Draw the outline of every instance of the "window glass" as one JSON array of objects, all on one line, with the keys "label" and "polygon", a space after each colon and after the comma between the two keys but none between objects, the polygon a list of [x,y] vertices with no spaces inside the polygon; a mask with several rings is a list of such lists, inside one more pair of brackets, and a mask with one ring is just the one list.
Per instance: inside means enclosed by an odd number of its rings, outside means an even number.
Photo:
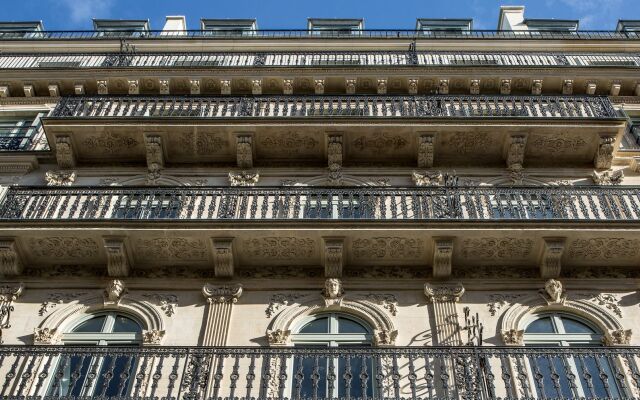
[{"label": "window glass", "polygon": [[106,318],[106,315],[99,316],[95,317],[83,322],[73,329],[72,332],[76,333],[89,332],[102,332]]},{"label": "window glass", "polygon": [[114,323],[113,332],[141,332],[141,328],[139,324],[135,321],[130,318],[120,315],[116,315]]},{"label": "window glass", "polygon": [[550,317],[544,317],[535,320],[528,325],[524,333],[554,333],[555,331]]},{"label": "window glass", "polygon": [[308,323],[301,329],[300,329],[299,333],[329,333],[329,317],[322,317],[312,321]]},{"label": "window glass", "polygon": [[565,333],[572,334],[592,334],[596,333],[592,328],[583,323],[573,319],[564,317],[562,318],[562,322],[564,329]]},{"label": "window glass", "polygon": [[338,318],[338,333],[344,333],[348,334],[353,333],[365,334],[368,333],[367,329],[361,324],[350,319],[344,318]]}]

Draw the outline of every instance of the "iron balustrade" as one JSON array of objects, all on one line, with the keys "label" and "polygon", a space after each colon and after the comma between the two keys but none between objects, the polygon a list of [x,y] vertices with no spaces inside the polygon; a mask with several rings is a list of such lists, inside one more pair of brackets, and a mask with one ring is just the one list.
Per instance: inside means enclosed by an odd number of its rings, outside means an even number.
[{"label": "iron balustrade", "polygon": [[526,31],[494,30],[477,30],[463,31],[399,29],[377,29],[353,30],[347,33],[340,30],[323,30],[323,32],[301,29],[243,30],[227,30],[160,30],[138,31],[125,30],[93,31],[40,31],[0,30],[0,40],[117,40],[122,38],[138,40],[161,39],[165,40],[186,39],[203,39],[212,40],[229,38],[238,39],[285,38],[309,38],[318,37],[323,39],[328,38],[350,39],[372,38],[393,39],[397,38],[416,39],[489,39],[526,40],[617,40],[634,41],[640,39],[640,35],[636,32],[630,31],[544,31],[530,30]]},{"label": "iron balustrade", "polygon": [[2,346],[0,350],[0,397],[10,399],[34,400],[49,399],[184,399],[188,400],[211,399],[395,399],[475,399],[636,399],[640,390],[640,349],[633,347],[573,347],[569,348],[503,347],[470,347],[318,348],[290,347],[281,348],[129,347],[94,347]]},{"label": "iron balustrade", "polygon": [[514,221],[640,221],[640,187],[586,187],[438,187],[394,188],[369,187],[355,188],[282,187],[274,188],[148,187],[9,187],[0,205],[0,220],[45,221],[49,220],[62,221],[156,220],[167,221],[222,221],[226,220],[279,221],[297,220],[424,221],[432,220],[477,221],[509,220]]},{"label": "iron balustrade", "polygon": [[41,130],[40,124],[37,126],[17,127],[5,128],[0,128],[0,151],[24,151],[33,150],[35,146],[35,142],[34,140]]},{"label": "iron balustrade", "polygon": [[95,53],[4,53],[0,55],[0,69],[63,69],[112,68],[205,68],[302,67],[306,68],[319,67],[382,67],[386,66],[401,67],[457,67],[479,66],[500,67],[556,67],[617,67],[640,68],[640,56],[634,54],[616,53],[603,53],[503,52],[490,52],[398,51],[334,51],[312,52],[298,51],[296,52],[205,52],[139,53],[125,52]]},{"label": "iron balustrade", "polygon": [[607,96],[320,96],[261,96],[239,97],[204,97],[178,96],[157,97],[106,96],[102,97],[66,97],[61,99],[48,118],[229,118],[298,118],[375,117],[394,118],[398,117],[415,118],[575,118],[607,119],[620,118]]}]

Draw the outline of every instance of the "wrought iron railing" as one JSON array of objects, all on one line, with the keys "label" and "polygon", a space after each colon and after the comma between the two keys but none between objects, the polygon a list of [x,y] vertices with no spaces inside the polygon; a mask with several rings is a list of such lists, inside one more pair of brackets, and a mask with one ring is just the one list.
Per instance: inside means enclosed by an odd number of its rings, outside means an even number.
[{"label": "wrought iron railing", "polygon": [[607,97],[603,96],[392,96],[282,96],[212,97],[171,96],[163,97],[64,97],[48,117],[53,118],[180,118],[301,118],[374,117],[393,118],[397,117],[418,118],[485,118],[489,117],[518,118],[620,118]]},{"label": "wrought iron railing", "polygon": [[35,150],[36,145],[35,141],[41,136],[41,127],[39,124],[35,126],[4,128],[0,128],[0,152],[9,151],[24,151]]},{"label": "wrought iron railing", "polygon": [[359,220],[394,221],[453,220],[488,221],[493,220],[538,221],[638,221],[640,217],[640,187],[449,187],[387,188],[373,187],[351,188],[283,187],[274,188],[134,187],[67,187],[53,188],[31,187],[9,187],[0,205],[0,220],[103,220],[178,220],[182,221],[223,220]]},{"label": "wrought iron railing", "polygon": [[208,69],[219,68],[278,67],[318,67],[322,68],[337,67],[382,67],[386,66],[463,67],[475,66],[504,67],[578,67],[619,67],[636,68],[640,67],[640,55],[620,53],[607,53],[497,52],[392,51],[333,51],[313,52],[297,51],[295,52],[210,52],[132,53],[113,52],[109,53],[6,53],[0,54],[0,69],[75,69],[98,68],[167,68],[171,69],[190,68]]},{"label": "wrought iron railing", "polygon": [[439,31],[426,31],[410,29],[379,29],[353,30],[346,33],[342,30],[330,30],[316,31],[300,29],[230,30],[186,30],[166,31],[162,30],[140,31],[125,30],[121,31],[25,31],[12,30],[0,31],[0,40],[112,40],[121,38],[142,40],[155,39],[223,39],[227,38],[240,39],[283,38],[307,38],[312,37],[349,39],[367,38],[448,39],[504,39],[527,40],[555,39],[566,40],[638,40],[640,37],[637,32],[613,31],[539,31],[535,30],[521,31],[501,30]]},{"label": "wrought iron railing", "polygon": [[521,347],[486,347],[312,348],[262,348],[90,347],[0,347],[0,396],[5,399],[38,400],[43,399],[186,399],[190,400],[255,399],[448,399],[452,400],[539,399],[637,399],[640,388],[640,348],[592,347],[549,348]]}]

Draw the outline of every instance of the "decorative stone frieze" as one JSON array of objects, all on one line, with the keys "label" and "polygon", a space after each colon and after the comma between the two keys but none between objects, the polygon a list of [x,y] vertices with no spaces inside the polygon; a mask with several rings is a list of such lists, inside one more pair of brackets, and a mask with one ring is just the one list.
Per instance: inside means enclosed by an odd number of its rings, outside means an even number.
[{"label": "decorative stone frieze", "polygon": [[325,301],[327,307],[341,304],[345,293],[342,284],[341,280],[336,278],[330,278],[325,280],[324,287],[322,291],[322,295]]},{"label": "decorative stone frieze", "polygon": [[244,251],[249,255],[253,257],[258,257],[275,260],[285,260],[289,261],[300,260],[304,260],[314,256],[317,252],[317,245],[314,239],[304,237],[280,236],[267,236],[258,238],[248,239],[243,242]]},{"label": "decorative stone frieze", "polygon": [[356,82],[357,82],[355,78],[346,78],[345,81],[345,90],[346,94],[351,95],[355,94],[356,92]]},{"label": "decorative stone frieze", "polygon": [[387,93],[388,81],[387,79],[377,79],[377,94],[381,95],[385,95]]},{"label": "decorative stone frieze", "polygon": [[13,276],[22,274],[23,266],[22,258],[18,250],[18,246],[16,240],[13,238],[0,238],[0,276]]},{"label": "decorative stone frieze", "polygon": [[418,168],[429,168],[433,167],[434,159],[435,138],[436,134],[434,133],[420,133],[418,139],[418,154],[417,158],[418,164]]},{"label": "decorative stone frieze", "polygon": [[233,186],[247,187],[254,186],[258,183],[260,176],[257,172],[249,171],[242,171],[238,172],[230,172],[228,176],[229,178],[230,185]]},{"label": "decorative stone frieze", "polygon": [[565,246],[565,238],[543,238],[543,247],[540,262],[540,274],[542,278],[556,278],[560,276],[561,268],[561,261]]},{"label": "decorative stone frieze", "polygon": [[118,279],[114,279],[109,282],[104,292],[105,303],[118,303],[126,293],[126,288],[124,282]]},{"label": "decorative stone frieze", "polygon": [[60,96],[59,85],[57,84],[49,84],[48,87],[48,91],[50,96],[53,97],[58,97]]},{"label": "decorative stone frieze", "polygon": [[569,79],[565,79],[564,81],[563,79],[562,91],[563,95],[572,95],[573,93],[573,84],[574,86],[573,80]]},{"label": "decorative stone frieze", "polygon": [[209,304],[218,303],[236,303],[242,295],[243,291],[243,286],[240,284],[227,285],[219,286],[207,283],[203,287],[202,291],[203,295],[206,299]]},{"label": "decorative stone frieze", "polygon": [[163,95],[167,95],[170,94],[170,80],[168,79],[159,79],[158,84],[159,90],[159,94]]},{"label": "decorative stone frieze", "polygon": [[411,95],[416,95],[418,92],[418,86],[419,80],[416,78],[410,78],[409,77],[407,86],[408,88],[408,94]]},{"label": "decorative stone frieze", "polygon": [[33,339],[33,345],[53,345],[59,343],[59,336],[56,328],[40,328],[36,327],[34,330]]},{"label": "decorative stone frieze", "polygon": [[344,254],[344,238],[324,238],[324,263],[325,277],[330,278],[340,278],[342,275],[345,255]]},{"label": "decorative stone frieze", "polygon": [[505,146],[505,156],[507,168],[512,168],[516,165],[523,165],[524,161],[525,149],[527,140],[527,136],[523,134],[512,134],[507,138],[507,142]]},{"label": "decorative stone frieze", "polygon": [[294,80],[292,79],[283,79],[283,94],[286,95],[292,95],[293,93],[293,86]]},{"label": "decorative stone frieze", "polygon": [[511,93],[511,79],[502,79],[500,83],[500,94],[503,95],[510,95]]},{"label": "decorative stone frieze", "polygon": [[531,94],[534,95],[541,95],[542,93],[543,80],[539,79],[534,79],[536,80],[532,80]]},{"label": "decorative stone frieze", "polygon": [[175,314],[178,303],[178,296],[174,294],[166,294],[155,293],[143,295],[143,297],[148,298],[154,300],[168,318]]},{"label": "decorative stone frieze", "polygon": [[146,345],[156,345],[154,346],[160,345],[165,335],[165,330],[143,330],[142,333],[143,344]]},{"label": "decorative stone frieze", "polygon": [[43,258],[63,260],[74,260],[74,261],[96,257],[99,251],[99,245],[93,238],[83,238],[60,236],[51,236],[53,237],[35,238],[29,239],[29,248],[31,255],[39,258]]},{"label": "decorative stone frieze", "polygon": [[288,344],[291,332],[288,330],[277,329],[275,330],[268,330],[266,335],[268,342],[271,346],[284,346]]},{"label": "decorative stone frieze", "polygon": [[522,259],[528,258],[532,251],[534,243],[532,239],[483,237],[476,239],[467,239],[463,242],[462,251],[462,256],[465,258],[489,260]]},{"label": "decorative stone frieze", "polygon": [[599,173],[596,171],[592,171],[591,178],[593,182],[598,185],[603,185],[607,186],[612,185],[619,185],[623,182],[624,178],[624,171],[622,169],[614,171],[610,170]]},{"label": "decorative stone frieze", "polygon": [[453,242],[453,238],[434,238],[433,243],[434,250],[433,259],[433,278],[445,279],[450,277],[452,272]]},{"label": "decorative stone frieze", "polygon": [[252,79],[252,87],[251,85],[253,95],[261,95],[262,93],[262,79]]},{"label": "decorative stone frieze", "polygon": [[566,298],[565,291],[561,282],[554,279],[550,279],[546,281],[544,288],[544,293],[546,296],[545,298],[549,304],[560,304],[564,302]]},{"label": "decorative stone frieze", "polygon": [[132,80],[128,80],[128,94],[131,95],[139,95],[140,93],[140,83],[138,79],[134,79]]},{"label": "decorative stone frieze", "polygon": [[189,84],[190,94],[193,95],[199,95],[201,92],[201,80],[199,79],[190,79]]},{"label": "decorative stone frieze", "polygon": [[97,91],[98,95],[108,95],[108,81],[106,80],[98,80],[96,81]]},{"label": "decorative stone frieze", "polygon": [[603,341],[606,346],[627,346],[631,344],[632,330],[630,329],[619,329],[617,330],[612,330],[606,333]]},{"label": "decorative stone frieze", "polygon": [[5,98],[10,96],[10,90],[8,86],[4,85],[0,86],[0,98]]},{"label": "decorative stone frieze", "polygon": [[71,137],[67,135],[56,136],[56,156],[57,162],[59,167],[63,169],[68,169],[76,167],[76,160]]},{"label": "decorative stone frieze", "polygon": [[471,79],[469,85],[469,91],[471,95],[476,95],[480,94],[480,80],[478,79]]},{"label": "decorative stone frieze", "polygon": [[273,317],[281,307],[284,307],[294,303],[305,296],[304,294],[292,293],[276,293],[271,296],[267,307],[265,311],[267,318]]},{"label": "decorative stone frieze", "polygon": [[237,166],[240,168],[244,168],[248,169],[253,168],[253,149],[252,140],[253,140],[251,135],[238,135],[236,138],[236,152]]},{"label": "decorative stone frieze", "polygon": [[34,86],[30,84],[25,84],[27,85],[23,85],[23,90],[25,97],[34,97],[35,95],[35,91]]},{"label": "decorative stone frieze", "polygon": [[424,287],[424,293],[428,301],[432,303],[445,302],[452,302],[457,303],[464,294],[465,290],[462,284],[450,285],[442,285],[436,286],[426,283]]},{"label": "decorative stone frieze", "polygon": [[618,82],[612,82],[610,89],[609,95],[612,96],[619,96],[621,88],[621,84]]},{"label": "decorative stone frieze", "polygon": [[38,316],[43,316],[48,313],[49,310],[56,308],[56,306],[70,301],[78,298],[86,294],[85,292],[56,292],[52,293],[49,293],[46,299],[40,304],[40,308],[38,312]]},{"label": "decorative stone frieze", "polygon": [[585,93],[588,95],[595,95],[597,88],[597,83],[595,82],[589,82],[586,84]]},{"label": "decorative stone frieze", "polygon": [[319,95],[324,94],[325,88],[325,80],[323,79],[314,79],[314,91],[316,95]]},{"label": "decorative stone frieze", "polygon": [[81,96],[85,94],[85,88],[84,84],[75,84],[74,87],[74,91],[75,95],[80,96]]},{"label": "decorative stone frieze", "polygon": [[568,249],[568,254],[570,258],[578,260],[595,260],[606,261],[616,258],[633,259],[640,254],[640,240],[636,239],[630,239],[623,237],[597,237],[588,239],[576,239],[571,242]]},{"label": "decorative stone frieze", "polygon": [[131,264],[129,250],[125,238],[108,237],[103,239],[104,241],[104,246],[107,257],[107,271],[109,276],[114,277],[125,277],[129,275]]},{"label": "decorative stone frieze", "polygon": [[220,84],[221,94],[224,95],[230,95],[231,93],[231,80],[229,79],[222,79],[221,81],[220,79]]},{"label": "decorative stone frieze", "polygon": [[215,276],[221,278],[229,278],[234,276],[235,260],[233,249],[233,238],[212,238],[211,240],[213,248],[213,260]]},{"label": "decorative stone frieze", "polygon": [[524,330],[510,329],[511,330],[501,331],[501,335],[503,343],[508,346],[524,346]]},{"label": "decorative stone frieze", "polygon": [[3,344],[2,335],[3,330],[11,327],[10,321],[11,315],[14,310],[14,306],[13,303],[20,297],[24,290],[24,284],[20,283],[19,285],[7,285],[0,287],[0,344]]},{"label": "decorative stone frieze", "polygon": [[70,186],[74,183],[77,176],[76,171],[68,170],[59,170],[57,171],[47,171],[45,174],[45,181],[47,182],[47,186]]},{"label": "decorative stone frieze", "polygon": [[135,243],[135,253],[137,260],[146,262],[153,261],[194,261],[207,260],[209,256],[206,243],[203,239],[187,237],[150,237],[138,239]]},{"label": "decorative stone frieze", "polygon": [[396,316],[398,311],[398,301],[395,295],[391,294],[385,294],[371,293],[369,294],[363,295],[363,298],[368,301],[372,302],[381,306],[385,309],[389,311],[392,316]]},{"label": "decorative stone frieze", "polygon": [[362,260],[412,260],[421,259],[424,251],[424,239],[409,238],[394,236],[384,237],[358,238],[352,241],[352,258]]},{"label": "decorative stone frieze", "polygon": [[596,169],[607,169],[611,168],[613,157],[614,147],[616,138],[612,136],[604,136],[604,135],[600,137],[597,151],[594,160],[594,164]]},{"label": "decorative stone frieze", "polygon": [[439,81],[438,90],[438,94],[440,94],[444,95],[449,94],[449,80],[447,79],[442,79]]}]

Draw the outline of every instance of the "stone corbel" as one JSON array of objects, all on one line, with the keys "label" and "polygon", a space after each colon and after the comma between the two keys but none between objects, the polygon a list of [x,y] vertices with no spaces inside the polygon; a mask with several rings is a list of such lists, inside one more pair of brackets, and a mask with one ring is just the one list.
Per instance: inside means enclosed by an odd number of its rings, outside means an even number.
[{"label": "stone corbel", "polygon": [[433,259],[433,277],[437,279],[446,279],[450,277],[452,272],[453,241],[452,238],[434,238],[433,243],[434,248]]},{"label": "stone corbel", "polygon": [[531,94],[534,95],[540,95],[542,94],[543,80],[539,79],[536,79],[532,80]]},{"label": "stone corbel", "polygon": [[631,344],[632,330],[630,329],[619,329],[617,330],[613,330],[606,332],[606,333],[603,339],[604,344],[608,346],[628,346]]},{"label": "stone corbel", "polygon": [[439,81],[438,90],[438,94],[441,94],[445,95],[449,94],[449,79],[442,79]]},{"label": "stone corbel", "polygon": [[420,133],[418,139],[418,153],[417,158],[418,164],[418,168],[429,168],[433,167],[434,159],[435,141],[436,133]]},{"label": "stone corbel", "polygon": [[620,82],[612,82],[610,89],[610,96],[619,96],[621,88],[621,86]]},{"label": "stone corbel", "polygon": [[573,85],[574,81],[570,79],[565,79],[563,82],[562,90],[562,94],[565,95],[572,95],[573,93]]},{"label": "stone corbel", "polygon": [[203,295],[206,299],[209,304],[231,304],[236,303],[241,296],[243,292],[243,288],[241,284],[228,285],[222,286],[217,286],[210,284],[205,284],[202,290]]},{"label": "stone corbel", "polygon": [[128,94],[131,95],[138,95],[140,92],[140,84],[138,79],[130,79],[132,80],[128,80]]},{"label": "stone corbel", "polygon": [[470,82],[469,91],[471,95],[479,95],[480,93],[480,80],[478,79],[472,79]]},{"label": "stone corbel", "polygon": [[544,242],[540,262],[540,274],[542,278],[546,279],[559,277],[561,270],[561,261],[565,246],[565,238],[543,238]]},{"label": "stone corbel", "polygon": [[597,87],[597,83],[595,82],[588,82],[586,85],[585,89],[585,93],[588,95],[593,95],[596,93]]},{"label": "stone corbel", "polygon": [[35,95],[35,90],[33,85],[29,84],[25,84],[24,86],[23,84],[23,89],[25,97],[34,97]]},{"label": "stone corbel", "polygon": [[190,79],[190,87],[189,85],[191,95],[199,95],[201,92],[201,80],[199,79]]},{"label": "stone corbel", "polygon": [[346,94],[351,95],[355,94],[356,92],[356,82],[357,82],[355,78],[346,78],[345,81],[345,90]]},{"label": "stone corbel", "polygon": [[410,95],[417,95],[418,91],[418,86],[419,80],[416,78],[409,78],[407,83],[408,93]]},{"label": "stone corbel", "polygon": [[61,169],[68,169],[76,167],[76,159],[71,137],[67,135],[61,135],[55,137],[56,149],[56,157],[58,165]]},{"label": "stone corbel", "polygon": [[35,345],[54,345],[60,343],[60,335],[58,335],[57,329],[53,328],[34,328],[33,343]]},{"label": "stone corbel", "polygon": [[220,86],[221,94],[224,95],[230,95],[231,93],[231,80],[229,79],[221,79],[220,82]]},{"label": "stone corbel", "polygon": [[636,96],[640,96],[640,83],[636,83],[634,90],[635,97]]},{"label": "stone corbel", "polygon": [[293,86],[294,80],[292,79],[283,79],[283,94],[286,95],[292,95],[293,93]]},{"label": "stone corbel", "polygon": [[289,342],[290,334],[291,334],[290,330],[275,329],[277,330],[268,330],[266,335],[269,345],[274,346],[286,346]]},{"label": "stone corbel", "polygon": [[98,80],[96,81],[97,91],[98,95],[108,95],[108,81],[106,80]]},{"label": "stone corbel", "polygon": [[511,87],[512,87],[511,83],[511,79],[502,79],[500,82],[500,94],[503,95],[510,95],[511,93]]},{"label": "stone corbel", "polygon": [[118,237],[106,237],[103,238],[107,259],[107,269],[109,277],[125,277],[129,275],[131,267],[131,253],[130,253],[126,238]]},{"label": "stone corbel", "polygon": [[74,87],[74,91],[75,95],[80,96],[85,94],[86,93],[84,84],[75,84]]},{"label": "stone corbel", "polygon": [[158,170],[164,168],[165,162],[164,157],[164,153],[162,137],[160,135],[147,133],[144,136],[146,151],[146,156],[147,166],[149,171]]},{"label": "stone corbel", "polygon": [[18,248],[15,238],[0,238],[0,276],[11,276],[20,275],[23,270],[23,265],[21,253]]},{"label": "stone corbel", "polygon": [[594,157],[594,165],[596,169],[607,169],[611,168],[612,163],[613,159],[614,147],[616,138],[613,136],[605,135],[601,135],[599,139],[598,147],[596,153]]},{"label": "stone corbel", "polygon": [[505,156],[506,164],[507,168],[512,168],[515,164],[524,165],[524,160],[525,150],[527,139],[527,134],[516,133],[508,136],[504,147],[505,151]]},{"label": "stone corbel", "polygon": [[49,95],[52,97],[58,97],[60,96],[59,85],[57,84],[49,84],[48,87]]},{"label": "stone corbel", "polygon": [[340,133],[332,133],[327,135],[327,155],[329,174],[329,183],[340,183],[342,175],[343,151],[343,135]]},{"label": "stone corbel", "polygon": [[214,273],[217,278],[230,278],[234,276],[235,263],[235,259],[233,245],[233,238],[211,238],[211,241],[213,249],[213,257]]},{"label": "stone corbel", "polygon": [[342,277],[345,257],[344,252],[344,238],[323,238],[324,244],[323,260],[326,278],[338,278]]},{"label": "stone corbel", "polygon": [[155,330],[143,330],[142,333],[143,345],[158,346],[161,344],[163,339],[165,335],[165,330],[159,330],[153,329]]},{"label": "stone corbel", "polygon": [[0,88],[0,98],[5,98],[10,96],[10,91],[9,86],[5,85],[1,85]]},{"label": "stone corbel", "polygon": [[640,156],[633,156],[632,159],[630,167],[631,171],[632,171],[636,173],[640,173]]},{"label": "stone corbel", "polygon": [[385,78],[380,78],[382,79],[377,79],[377,94],[379,95],[383,95],[387,94],[388,80]]},{"label": "stone corbel", "polygon": [[262,93],[262,79],[258,78],[259,79],[252,79],[252,94],[255,95],[261,95]]},{"label": "stone corbel", "polygon": [[168,79],[159,79],[158,82],[159,94],[163,95],[167,95],[170,94],[170,80]]},{"label": "stone corbel", "polygon": [[237,167],[247,169],[253,168],[253,157],[252,134],[240,134],[236,136],[236,149]]},{"label": "stone corbel", "polygon": [[314,79],[314,90],[316,95],[319,95],[324,94],[325,88],[325,80],[323,79]]},{"label": "stone corbel", "polygon": [[524,330],[511,329],[509,330],[501,332],[501,336],[504,344],[508,346],[524,346]]}]

